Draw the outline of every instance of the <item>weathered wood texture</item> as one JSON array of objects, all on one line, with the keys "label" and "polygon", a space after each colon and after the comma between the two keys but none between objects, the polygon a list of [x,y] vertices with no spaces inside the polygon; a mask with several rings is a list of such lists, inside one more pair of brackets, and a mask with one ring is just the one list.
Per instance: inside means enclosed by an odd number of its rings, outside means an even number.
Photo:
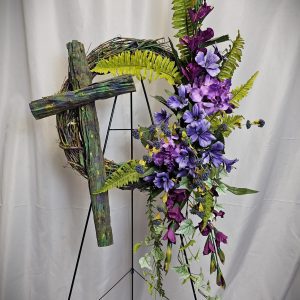
[{"label": "weathered wood texture", "polygon": [[[99,189],[105,180],[105,170],[103,154],[101,149],[101,145],[99,131],[99,125],[94,101],[79,108],[78,111],[83,149],[83,153],[84,163],[88,180],[96,233],[98,245],[99,247],[108,246],[113,243],[113,239],[110,218],[110,213],[108,193],[105,193],[96,195],[92,194]],[[69,59],[69,79],[72,86],[72,90],[78,90],[91,84],[92,76],[87,63],[84,47],[79,41],[73,41],[67,44]]]},{"label": "weathered wood texture", "polygon": [[104,81],[99,83],[95,83],[77,90],[67,92],[51,96],[45,97],[41,99],[33,101],[29,104],[31,111],[33,115],[36,119],[41,119],[49,116],[54,115],[63,111],[76,108],[99,99],[105,99],[113,97],[118,95],[135,91],[135,86],[133,80],[131,76],[120,76],[115,78]]}]

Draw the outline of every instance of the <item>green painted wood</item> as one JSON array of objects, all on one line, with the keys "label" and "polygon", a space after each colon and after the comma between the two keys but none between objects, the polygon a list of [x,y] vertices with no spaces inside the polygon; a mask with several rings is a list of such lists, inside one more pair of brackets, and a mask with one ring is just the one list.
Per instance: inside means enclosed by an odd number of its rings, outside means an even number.
[{"label": "green painted wood", "polygon": [[[29,104],[31,111],[33,115],[36,119],[41,119],[53,115],[55,115],[61,112],[79,107],[88,103],[93,102],[96,100],[110,98],[118,95],[135,91],[135,86],[133,80],[131,76],[120,76],[112,79],[106,80],[102,82],[92,84],[76,90],[71,91],[67,91],[63,93],[51,96],[45,97],[41,99],[33,101]],[[91,83],[91,80],[88,81]]]},{"label": "green painted wood", "polygon": [[[99,189],[105,180],[105,170],[104,161],[99,132],[99,124],[94,101],[79,108],[79,116],[80,126],[84,149],[84,161],[88,180],[96,233],[98,245],[99,247],[110,246],[113,242],[113,238],[110,219],[110,211],[108,193],[96,195],[92,194]],[[89,69],[83,44],[77,41],[73,41],[67,44],[69,59],[69,79],[73,90],[79,90],[91,84],[92,79],[92,75]]]}]

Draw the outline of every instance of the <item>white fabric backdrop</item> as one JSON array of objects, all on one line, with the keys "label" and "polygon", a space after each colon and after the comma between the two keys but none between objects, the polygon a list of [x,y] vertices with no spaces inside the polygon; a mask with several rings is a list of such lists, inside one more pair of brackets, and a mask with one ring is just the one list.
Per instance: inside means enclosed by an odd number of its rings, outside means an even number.
[{"label": "white fabric backdrop", "polygon": [[[0,35],[1,39],[0,58],[0,172],[0,300],[34,300],[67,299],[73,271],[89,202],[87,183],[66,166],[66,160],[58,145],[54,117],[35,122],[27,106],[30,100],[52,94],[58,90],[67,72],[67,59],[65,43],[76,38],[92,49],[100,43],[118,35],[145,38],[172,36],[171,19],[171,0],[116,0],[47,0],[0,0]],[[260,190],[258,195],[240,197],[226,196],[222,198],[227,214],[219,226],[229,237],[229,244],[224,248],[227,255],[224,271],[228,286],[225,292],[215,289],[225,300],[300,300],[300,197],[299,180],[300,176],[299,123],[300,102],[298,98],[300,82],[300,37],[298,31],[300,20],[300,0],[212,1],[216,8],[207,21],[207,25],[213,26],[217,35],[230,33],[233,38],[239,28],[247,42],[242,65],[235,77],[234,86],[242,83],[258,68],[261,72],[254,89],[240,109],[250,120],[262,116],[266,121],[266,128],[235,132],[227,143],[227,156],[240,158],[237,169],[227,181],[235,186],[245,186]],[[128,193],[114,190],[110,195],[111,213],[115,244],[101,249],[96,247],[93,223],[90,222],[76,281],[72,299],[97,299],[130,267],[130,205]],[[128,137],[113,133],[109,142],[107,157],[119,160],[128,159],[125,151],[129,151]],[[170,300],[193,299],[189,284],[181,287],[176,276],[171,271],[165,284]],[[146,232],[144,197],[138,194],[135,203],[135,241],[141,240]],[[119,102],[113,126],[129,126],[128,97]],[[129,277],[104,299],[130,299],[130,281]],[[112,100],[97,104],[103,137],[106,128]],[[135,101],[135,123],[145,124],[147,117],[144,101]],[[150,299],[141,280],[135,276],[135,299]],[[148,87],[151,95],[160,93],[166,85],[161,81]],[[143,100],[139,83],[136,100]],[[158,109],[157,105],[152,101],[152,109]],[[208,258],[203,258],[204,265]]]}]

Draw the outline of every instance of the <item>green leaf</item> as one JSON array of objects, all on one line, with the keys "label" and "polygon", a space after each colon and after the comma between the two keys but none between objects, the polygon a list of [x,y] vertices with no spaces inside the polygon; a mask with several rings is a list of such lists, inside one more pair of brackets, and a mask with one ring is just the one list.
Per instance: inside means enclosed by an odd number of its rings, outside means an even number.
[{"label": "green leaf", "polygon": [[135,168],[138,165],[138,161],[132,160],[125,163],[122,165],[107,178],[100,190],[97,191],[92,194],[99,194],[107,191],[113,188],[117,188],[125,186],[129,184],[130,183],[138,182],[140,180],[141,174],[136,171]]},{"label": "green leaf", "polygon": [[251,90],[256,79],[259,73],[258,70],[257,72],[253,74],[249,80],[244,84],[239,87],[235,88],[231,93],[232,93],[232,98],[230,101],[230,103],[234,105],[237,109],[239,107],[240,103],[241,100],[248,95],[249,91]]},{"label": "green leaf", "polygon": [[135,76],[139,80],[148,78],[150,82],[159,78],[166,79],[170,85],[173,85],[181,82],[180,73],[174,61],[167,57],[164,57],[149,50],[136,50],[135,52],[125,51],[117,55],[109,57],[108,59],[101,59],[92,71],[97,73],[104,74],[110,73],[114,75],[114,76],[118,75],[127,74]]},{"label": "green leaf", "polygon": [[186,279],[190,277],[190,274],[188,270],[188,266],[186,265],[180,265],[182,266],[177,266],[172,268],[179,276],[182,280]]},{"label": "green leaf", "polygon": [[158,225],[155,225],[153,226],[155,231],[155,234],[159,235],[163,234],[161,233],[167,228],[163,225],[162,224]]},{"label": "green leaf", "polygon": [[224,114],[218,116],[212,120],[212,127],[215,131],[220,126],[224,124],[224,126],[225,124],[227,129],[224,131],[222,133],[224,137],[228,137],[232,132],[234,130],[237,128],[241,128],[242,120],[243,122],[244,118],[242,115],[234,115]]},{"label": "green leaf", "polygon": [[187,244],[182,247],[180,247],[179,251],[183,251],[189,247],[193,246],[196,242],[196,241],[192,239],[193,240],[190,240]]},{"label": "green leaf", "polygon": [[144,256],[139,259],[139,263],[142,269],[147,269],[152,270],[151,263],[151,257],[148,255],[146,255]]},{"label": "green leaf", "polygon": [[186,219],[181,223],[179,228],[177,229],[176,234],[181,234],[187,237],[193,236],[193,235],[195,231],[194,225],[192,220],[190,219]]},{"label": "green leaf", "polygon": [[224,185],[227,187],[228,191],[236,195],[242,195],[258,193],[258,191],[246,188],[239,188],[230,186],[226,184]]},{"label": "green leaf", "polygon": [[218,78],[221,80],[229,79],[232,78],[234,72],[239,65],[238,63],[241,62],[242,52],[243,47],[244,49],[244,41],[240,34],[240,32],[238,32],[238,34],[236,38],[226,56],[226,58],[222,64],[220,73],[218,74]]},{"label": "green leaf", "polygon": [[168,107],[167,104],[167,100],[165,100],[165,98],[161,96],[151,96],[162,104]]},{"label": "green leaf", "polygon": [[227,189],[226,185],[222,183],[220,183],[216,189],[216,191],[217,191],[219,195],[224,194],[226,193]]},{"label": "green leaf", "polygon": [[142,242],[139,242],[135,244],[133,248],[133,252],[136,253],[142,245]]},{"label": "green leaf", "polygon": [[222,263],[223,265],[225,262],[225,255],[221,248],[219,247],[217,247],[217,253],[220,259],[220,260]]}]

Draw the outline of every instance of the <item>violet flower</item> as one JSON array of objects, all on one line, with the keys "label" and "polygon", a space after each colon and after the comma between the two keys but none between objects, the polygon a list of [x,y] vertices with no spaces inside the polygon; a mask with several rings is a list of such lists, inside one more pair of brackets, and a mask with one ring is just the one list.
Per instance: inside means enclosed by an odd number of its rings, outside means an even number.
[{"label": "violet flower", "polygon": [[186,97],[188,86],[183,85],[181,84],[178,88],[178,96],[176,95],[171,96],[167,101],[167,105],[172,109],[173,109],[177,110],[178,108],[181,109],[186,106],[188,105],[188,100]]},{"label": "violet flower", "polygon": [[206,120],[205,119],[197,122],[198,123],[194,122],[193,123],[188,125],[187,128],[187,134],[191,139],[193,143],[197,141],[198,141],[199,145],[203,147],[206,147],[210,145],[212,141],[216,139],[211,133],[209,130],[210,126],[210,123]]},{"label": "violet flower", "polygon": [[203,69],[203,68],[198,65],[198,64],[194,62],[190,62],[185,68],[182,67],[181,69],[183,74],[187,79],[190,82],[194,82],[195,78],[197,78],[200,74]]},{"label": "violet flower", "polygon": [[235,164],[238,160],[239,159],[235,159],[231,160],[224,157],[223,159],[225,166],[226,170],[228,173],[231,172],[233,164]]},{"label": "violet flower", "polygon": [[205,3],[199,7],[198,11],[194,10],[196,9],[191,9],[191,8],[188,10],[190,18],[193,23],[195,23],[206,17],[213,9],[213,7],[211,6],[209,6]]},{"label": "violet flower", "polygon": [[182,148],[179,153],[175,160],[178,164],[180,169],[187,168],[185,167],[194,168],[196,165],[196,159],[195,155],[191,149],[189,148]]},{"label": "violet flower", "polygon": [[220,72],[219,65],[217,62],[220,60],[218,56],[210,49],[209,49],[205,55],[202,51],[199,51],[195,58],[195,60],[201,67],[205,68],[207,72],[210,76],[214,77]]},{"label": "violet flower", "polygon": [[164,122],[164,123],[168,123],[169,119],[171,116],[171,114],[167,113],[167,111],[166,110],[162,108],[161,111],[162,112],[155,112],[154,115],[155,122],[156,124],[160,124]]},{"label": "violet flower", "polygon": [[215,167],[219,167],[223,161],[223,156],[224,144],[219,141],[218,141],[212,145],[210,150],[205,151],[202,156],[203,162],[203,164],[207,164],[211,162]]},{"label": "violet flower", "polygon": [[183,115],[183,117],[182,117],[185,122],[185,123],[189,123],[196,122],[200,120],[204,119],[205,115],[205,114],[204,110],[200,109],[200,107],[199,106],[195,104],[192,109],[192,111],[186,111]]},{"label": "violet flower", "polygon": [[156,187],[161,188],[162,188],[167,192],[174,187],[175,183],[170,179],[168,173],[162,172],[160,173],[156,173],[156,176],[153,182]]}]

